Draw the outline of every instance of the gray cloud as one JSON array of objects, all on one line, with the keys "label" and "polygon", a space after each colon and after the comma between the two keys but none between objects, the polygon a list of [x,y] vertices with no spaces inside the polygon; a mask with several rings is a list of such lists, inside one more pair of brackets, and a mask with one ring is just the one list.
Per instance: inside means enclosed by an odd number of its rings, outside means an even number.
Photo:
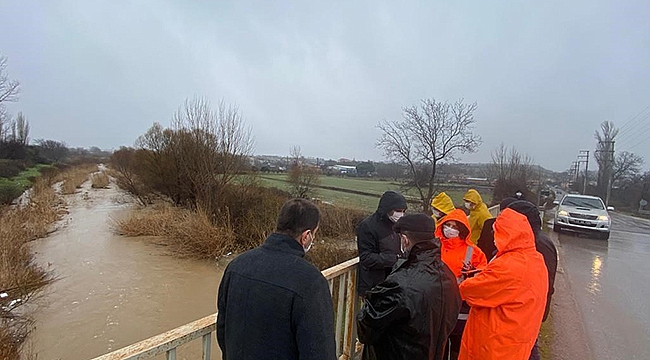
[{"label": "gray cloud", "polygon": [[[650,4],[643,1],[579,1],[505,4],[501,1],[461,2],[408,2],[400,5],[385,1],[351,2],[302,1],[286,4],[264,1],[215,2],[113,1],[0,2],[0,50],[9,57],[9,74],[22,82],[21,100],[9,109],[26,113],[32,124],[33,137],[61,139],[72,145],[111,148],[130,144],[156,120],[166,125],[183,98],[199,95],[238,104],[256,136],[256,153],[287,154],[291,145],[300,145],[305,155],[337,158],[378,159],[382,157],[374,145],[379,133],[374,127],[379,120],[399,118],[401,107],[416,103],[423,97],[454,100],[461,97],[478,103],[476,132],[485,140],[479,152],[462,158],[467,161],[489,161],[491,152],[501,141],[529,154],[542,165],[559,171],[569,167],[579,149],[595,149],[593,133],[602,120],[612,120],[619,126],[650,104],[650,24],[646,18]],[[632,149],[650,161],[650,145],[643,142]],[[631,147],[637,142],[621,137],[621,144]]]}]

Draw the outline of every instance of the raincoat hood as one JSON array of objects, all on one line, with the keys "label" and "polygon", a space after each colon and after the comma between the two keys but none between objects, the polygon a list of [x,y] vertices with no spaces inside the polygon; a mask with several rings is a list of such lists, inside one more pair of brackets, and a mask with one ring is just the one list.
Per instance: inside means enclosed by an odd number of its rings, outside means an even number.
[{"label": "raincoat hood", "polygon": [[469,222],[467,217],[464,212],[460,209],[455,209],[446,215],[441,221],[436,228],[435,232],[435,236],[442,241],[446,240],[443,230],[443,225],[447,222],[451,220],[455,221],[461,225],[465,229],[463,230],[461,229],[459,237],[464,241],[470,240],[471,232]]},{"label": "raincoat hood", "polygon": [[382,196],[379,203],[376,213],[381,217],[386,217],[389,212],[396,209],[407,209],[407,204],[406,200],[404,196],[394,191],[386,191]]},{"label": "raincoat hood", "polygon": [[512,209],[507,208],[497,217],[494,226],[494,240],[497,250],[497,256],[510,251],[521,249],[535,249],[535,241],[534,234],[526,216],[519,213]]},{"label": "raincoat hood", "polygon": [[481,196],[477,190],[473,189],[469,189],[464,196],[463,200],[471,202],[476,205],[478,206],[484,203]]},{"label": "raincoat hood", "polygon": [[526,216],[531,227],[535,231],[542,229],[542,222],[540,217],[540,213],[538,209],[535,205],[528,201],[523,200],[519,200],[511,203],[506,207],[512,209],[517,212]]},{"label": "raincoat hood", "polygon": [[472,243],[476,244],[481,234],[484,224],[486,220],[492,218],[492,217],[487,206],[483,201],[479,193],[474,189],[470,189],[464,196],[464,200],[471,202],[476,205],[470,210],[469,221],[472,233],[471,238]]},{"label": "raincoat hood", "polygon": [[431,206],[435,208],[439,211],[445,214],[448,214],[455,210],[455,207],[451,198],[444,192],[440,192],[437,196],[433,198],[431,202]]}]

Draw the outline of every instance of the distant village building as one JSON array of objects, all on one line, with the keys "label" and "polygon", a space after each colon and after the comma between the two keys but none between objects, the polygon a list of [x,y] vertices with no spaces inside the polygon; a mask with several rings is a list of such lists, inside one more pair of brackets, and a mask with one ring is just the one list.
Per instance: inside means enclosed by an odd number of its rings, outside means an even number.
[{"label": "distant village building", "polygon": [[356,167],[352,166],[338,165],[334,165],[327,168],[329,173],[334,174],[346,175],[351,176],[355,176],[357,175],[357,171]]}]

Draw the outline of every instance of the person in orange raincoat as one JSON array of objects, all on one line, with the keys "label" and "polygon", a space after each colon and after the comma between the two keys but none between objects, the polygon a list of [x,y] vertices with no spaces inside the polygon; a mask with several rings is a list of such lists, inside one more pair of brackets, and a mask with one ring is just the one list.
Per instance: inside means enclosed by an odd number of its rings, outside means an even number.
[{"label": "person in orange raincoat", "polygon": [[494,235],[497,254],[485,268],[474,276],[464,281],[460,286],[461,296],[471,307],[465,330],[463,335],[459,359],[464,360],[527,360],[538,335],[544,313],[548,287],[547,272],[543,257],[536,249],[534,235],[526,216],[506,208],[497,218],[494,225]]},{"label": "person in orange raincoat", "polygon": [[[435,235],[440,240],[441,246],[441,256],[442,260],[450,269],[455,276],[459,284],[463,281],[464,277],[462,271],[466,264],[471,268],[476,269],[481,269],[487,266],[487,259],[483,252],[475,245],[470,240],[471,232],[468,219],[464,212],[459,208],[448,213],[440,222],[436,228]],[[451,353],[451,359],[457,359],[460,348],[462,335],[469,312],[469,306],[464,301],[455,327],[449,337],[448,349],[448,353]]]}]

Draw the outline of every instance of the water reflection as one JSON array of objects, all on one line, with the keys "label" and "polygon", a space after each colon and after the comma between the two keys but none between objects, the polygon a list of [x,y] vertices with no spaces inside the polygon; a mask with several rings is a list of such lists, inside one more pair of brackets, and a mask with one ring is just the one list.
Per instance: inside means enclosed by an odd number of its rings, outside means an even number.
[{"label": "water reflection", "polygon": [[601,270],[603,262],[599,255],[595,255],[592,260],[591,273],[591,279],[587,288],[587,289],[591,294],[596,295],[600,292],[600,284],[599,279],[600,281]]}]

